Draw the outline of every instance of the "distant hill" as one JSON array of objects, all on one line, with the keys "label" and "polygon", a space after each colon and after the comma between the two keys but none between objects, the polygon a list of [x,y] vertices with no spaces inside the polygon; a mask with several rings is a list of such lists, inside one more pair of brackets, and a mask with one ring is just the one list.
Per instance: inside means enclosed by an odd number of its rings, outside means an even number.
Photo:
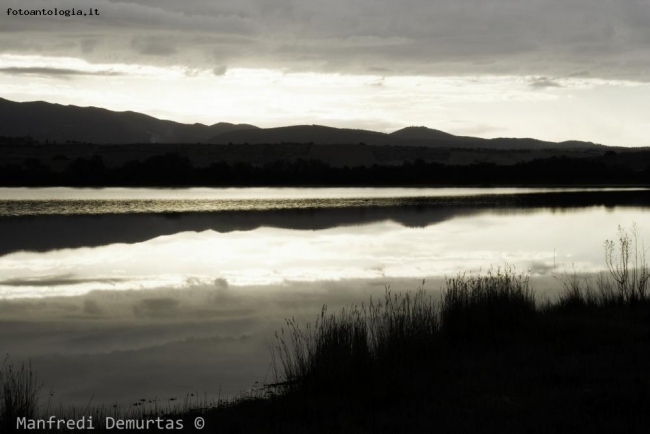
[{"label": "distant hill", "polygon": [[604,146],[589,142],[573,141],[558,143],[526,138],[506,138],[486,139],[473,137],[457,136],[437,130],[424,127],[410,127],[388,134],[365,130],[343,129],[314,125],[310,126],[302,125],[276,128],[232,131],[212,137],[208,142],[218,144],[266,144],[297,143],[317,145],[353,145],[362,144],[378,146],[420,147],[435,148],[474,149],[479,148],[501,150],[580,149],[604,148]]},{"label": "distant hill", "polygon": [[421,126],[417,127],[413,126],[404,128],[389,134],[390,137],[394,139],[405,140],[455,140],[462,138],[442,131]]},{"label": "distant hill", "polygon": [[[381,133],[367,130],[336,128],[317,125],[292,126],[242,131],[232,131],[213,137],[210,142],[217,143],[247,143],[252,144],[275,143],[300,143],[323,144],[357,144],[361,143],[373,145],[409,145],[421,142],[454,142],[466,139],[473,141],[484,139],[460,137],[437,130],[424,127],[408,127],[389,134]],[[420,143],[425,146],[432,143]]]},{"label": "distant hill", "polygon": [[99,108],[54,104],[43,102],[29,102],[19,103],[0,98],[0,136],[12,137],[29,136],[37,140],[63,143],[70,141],[99,144],[174,143],[251,144],[249,145],[286,143],[321,145],[360,145],[469,149],[477,148],[503,150],[554,149],[582,149],[605,148],[590,142],[570,141],[559,143],[523,138],[507,138],[487,139],[459,136],[426,127],[408,127],[389,134],[359,129],[346,129],[315,125],[304,125],[262,129],[248,124],[217,123],[209,126],[201,124],[185,124],[156,118],[136,112],[116,112]]},{"label": "distant hill", "polygon": [[53,104],[44,102],[29,102],[19,103],[0,98],[0,136],[30,136],[37,140],[63,142],[70,141],[119,144],[134,143],[192,143],[204,141],[213,136],[236,130],[258,128],[251,125],[241,124],[219,123],[209,126],[201,124],[184,124],[166,120],[161,120],[154,117],[130,111],[124,112],[116,112],[100,108]]},{"label": "distant hill", "polygon": [[357,144],[362,143],[376,145],[382,145],[391,144],[390,136],[386,134],[372,131],[355,129],[344,129],[315,125],[300,125],[294,126],[241,131],[230,131],[214,137],[209,141],[213,143],[247,143],[251,144],[290,143],[335,144]]}]

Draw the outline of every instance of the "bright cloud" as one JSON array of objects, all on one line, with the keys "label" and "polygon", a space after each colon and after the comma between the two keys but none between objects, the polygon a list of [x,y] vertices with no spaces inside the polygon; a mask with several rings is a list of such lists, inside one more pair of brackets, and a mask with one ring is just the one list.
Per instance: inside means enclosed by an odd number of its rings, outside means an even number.
[{"label": "bright cloud", "polygon": [[[391,131],[410,125],[423,125],[462,135],[534,137],[547,140],[585,140],[616,146],[648,146],[647,132],[650,92],[650,4],[642,1],[576,0],[555,3],[544,0],[443,0],[439,1],[337,0],[326,2],[312,0],[162,1],[130,0],[60,0],[56,8],[97,8],[100,16],[70,17],[5,15],[0,36],[0,96],[19,101],[35,100],[136,111],[188,123],[242,122],[267,127],[295,124],[314,124]],[[7,9],[43,9],[40,0],[6,0]]]}]

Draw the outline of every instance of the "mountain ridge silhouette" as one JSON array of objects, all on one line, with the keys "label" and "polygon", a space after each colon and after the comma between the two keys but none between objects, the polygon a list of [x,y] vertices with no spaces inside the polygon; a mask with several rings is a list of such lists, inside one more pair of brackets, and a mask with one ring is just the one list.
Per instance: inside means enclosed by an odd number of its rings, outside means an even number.
[{"label": "mountain ridge silhouette", "polygon": [[42,101],[16,102],[0,98],[0,136],[15,137],[28,136],[43,142],[77,142],[99,144],[168,143],[257,144],[296,143],[322,145],[358,145],[426,147],[439,148],[479,148],[501,150],[528,149],[584,149],[605,148],[591,142],[572,140],[557,143],[529,138],[500,138],[488,139],[454,135],[443,131],[421,126],[411,126],[389,133],[360,129],[340,128],[318,125],[298,125],[269,128],[262,128],[248,124],[235,124],[224,122],[206,125],[200,123],[188,124],[162,119],[132,111],[117,112],[102,108],[55,104]]}]

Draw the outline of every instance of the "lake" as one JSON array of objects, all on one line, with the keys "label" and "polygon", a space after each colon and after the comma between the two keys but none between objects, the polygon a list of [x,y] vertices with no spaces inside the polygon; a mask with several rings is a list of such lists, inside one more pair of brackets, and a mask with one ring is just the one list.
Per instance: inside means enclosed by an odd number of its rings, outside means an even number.
[{"label": "lake", "polygon": [[16,360],[30,359],[47,389],[53,389],[56,402],[85,406],[91,398],[97,404],[117,402],[125,406],[140,398],[183,398],[186,393],[231,396],[269,378],[269,346],[285,317],[315,318],[324,303],[332,310],[344,305],[382,296],[388,286],[394,291],[414,290],[423,284],[432,293],[439,291],[445,279],[460,272],[477,273],[508,265],[529,273],[539,299],[555,296],[565,273],[593,273],[605,270],[603,242],[617,239],[617,227],[638,224],[640,239],[650,240],[650,195],[648,189],[450,188],[241,188],[143,189],[1,188],[0,201],[0,350]]}]

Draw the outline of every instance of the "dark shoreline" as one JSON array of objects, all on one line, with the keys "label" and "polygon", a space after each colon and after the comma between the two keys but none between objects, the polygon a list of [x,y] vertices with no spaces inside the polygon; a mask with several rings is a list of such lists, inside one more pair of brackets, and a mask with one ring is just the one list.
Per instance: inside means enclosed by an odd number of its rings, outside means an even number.
[{"label": "dark shoreline", "polygon": [[350,144],[274,143],[216,145],[195,143],[135,143],[118,145],[83,143],[38,143],[28,137],[0,137],[0,186],[149,187],[184,187],[307,186],[311,187],[334,186],[382,187],[401,186],[447,187],[454,186],[507,186],[650,185],[650,148],[579,147],[563,146],[551,148],[523,147],[519,149],[465,148],[454,145],[443,147]]},{"label": "dark shoreline", "polygon": [[39,186],[106,187],[223,187],[340,186],[375,187],[400,185],[438,187],[461,186],[538,186],[559,185],[567,187],[581,185],[607,185],[611,186],[650,185],[650,153],[643,158],[621,159],[607,155],[587,158],[550,157],[508,165],[489,163],[476,163],[465,165],[452,165],[420,160],[404,162],[400,165],[345,166],[337,167],[318,160],[279,160],[261,165],[242,162],[229,163],[223,160],[206,166],[197,166],[185,155],[178,153],[151,156],[145,160],[131,160],[118,167],[107,166],[102,157],[79,158],[65,163],[56,170],[47,162],[34,158],[0,167],[0,186],[35,187]]}]

